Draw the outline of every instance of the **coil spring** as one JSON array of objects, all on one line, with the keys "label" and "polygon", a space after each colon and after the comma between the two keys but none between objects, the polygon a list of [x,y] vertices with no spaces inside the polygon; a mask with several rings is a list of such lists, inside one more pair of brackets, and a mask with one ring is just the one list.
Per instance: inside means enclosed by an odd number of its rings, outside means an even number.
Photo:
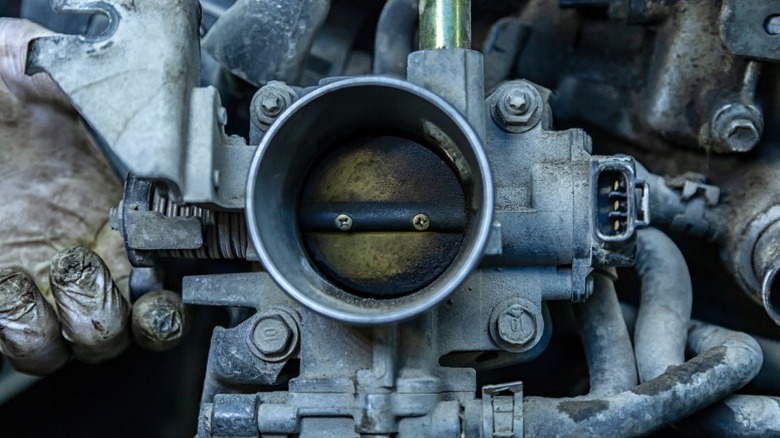
[{"label": "coil spring", "polygon": [[199,217],[203,225],[203,246],[197,249],[177,250],[162,250],[160,256],[174,258],[207,259],[246,259],[248,240],[246,225],[244,215],[240,213],[223,211],[217,211],[190,205],[182,206],[172,201],[155,189],[153,192],[151,210],[169,217]]}]

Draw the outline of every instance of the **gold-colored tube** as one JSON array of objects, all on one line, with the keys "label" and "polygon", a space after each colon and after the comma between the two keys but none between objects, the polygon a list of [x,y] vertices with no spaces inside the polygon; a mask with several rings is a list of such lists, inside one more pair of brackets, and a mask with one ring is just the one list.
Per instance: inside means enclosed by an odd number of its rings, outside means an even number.
[{"label": "gold-colored tube", "polygon": [[471,0],[419,0],[420,20],[420,49],[470,49],[471,37]]}]

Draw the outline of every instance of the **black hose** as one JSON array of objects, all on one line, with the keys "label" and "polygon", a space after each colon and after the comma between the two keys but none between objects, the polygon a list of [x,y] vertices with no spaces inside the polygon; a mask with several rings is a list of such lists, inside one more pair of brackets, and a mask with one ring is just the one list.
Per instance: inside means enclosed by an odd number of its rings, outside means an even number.
[{"label": "black hose", "polygon": [[407,68],[407,57],[414,48],[415,40],[415,30],[419,19],[418,0],[387,0],[378,21],[375,39],[373,73],[380,75],[392,75],[405,77]]}]

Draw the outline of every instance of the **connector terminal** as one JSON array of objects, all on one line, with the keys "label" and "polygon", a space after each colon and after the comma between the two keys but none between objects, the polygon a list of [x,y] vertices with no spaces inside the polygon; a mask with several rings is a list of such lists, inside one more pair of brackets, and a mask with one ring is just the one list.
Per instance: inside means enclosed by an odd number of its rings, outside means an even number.
[{"label": "connector terminal", "polygon": [[643,181],[637,181],[634,160],[629,157],[597,157],[592,161],[593,181],[593,227],[597,239],[605,243],[617,243],[629,241],[634,236],[635,230],[649,225],[649,194],[647,184]]}]

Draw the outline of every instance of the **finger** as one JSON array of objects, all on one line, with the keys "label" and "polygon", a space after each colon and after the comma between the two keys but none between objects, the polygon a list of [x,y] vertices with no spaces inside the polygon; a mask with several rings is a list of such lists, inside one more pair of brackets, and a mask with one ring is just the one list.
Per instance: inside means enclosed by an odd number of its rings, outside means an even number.
[{"label": "finger", "polygon": [[44,375],[54,371],[66,363],[70,355],[68,346],[60,332],[60,325],[55,312],[51,305],[44,299],[31,277],[19,268],[0,269],[0,350],[17,371],[37,375]]},{"label": "finger", "polygon": [[55,35],[55,33],[28,20],[11,18],[0,18],[0,78],[12,95],[22,101],[31,102],[54,103],[64,107],[69,107],[68,99],[51,78],[48,74],[42,73],[26,76],[25,71],[28,47],[30,41],[38,37]]},{"label": "finger", "polygon": [[134,303],[132,311],[132,326],[133,336],[137,344],[144,348],[154,351],[162,351],[176,346],[187,332],[189,325],[189,319],[187,310],[182,303],[181,296],[173,292],[167,291],[148,292],[142,296]]},{"label": "finger", "polygon": [[97,254],[83,247],[74,247],[60,252],[53,258],[50,273],[50,287],[57,306],[63,336],[71,342],[74,355],[78,360],[94,363],[115,357],[129,345],[129,305],[112,280],[109,270]]}]

